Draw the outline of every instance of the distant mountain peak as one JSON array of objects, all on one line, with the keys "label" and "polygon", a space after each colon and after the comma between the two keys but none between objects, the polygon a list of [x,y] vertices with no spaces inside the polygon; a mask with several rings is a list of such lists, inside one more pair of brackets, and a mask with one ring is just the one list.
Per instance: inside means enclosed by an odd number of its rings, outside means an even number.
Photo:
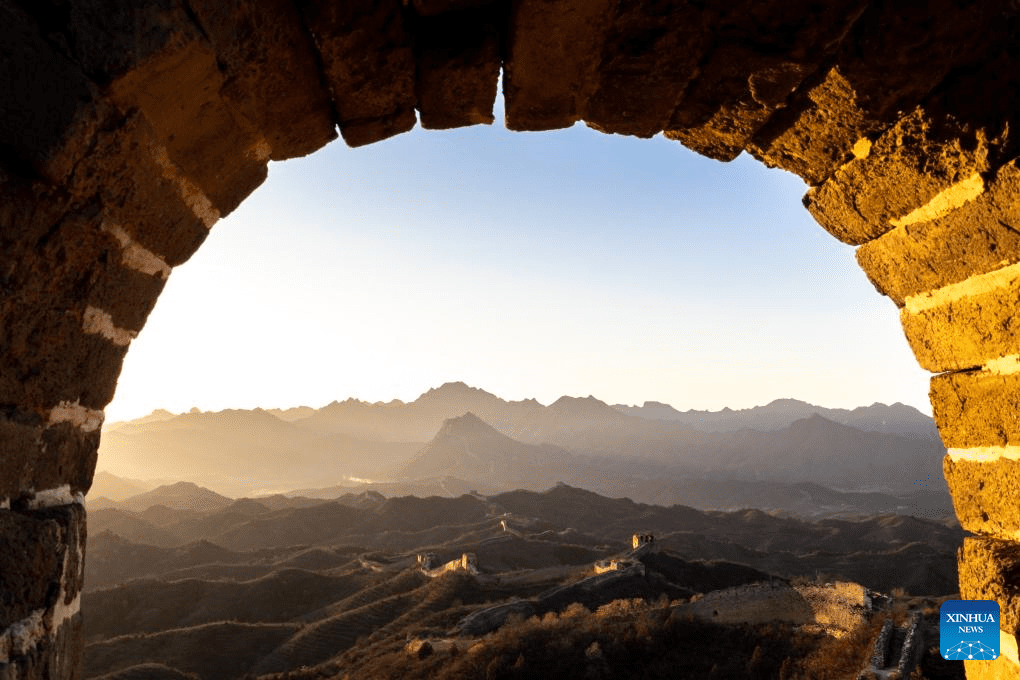
[{"label": "distant mountain peak", "polygon": [[472,387],[461,381],[443,383],[440,387],[430,389],[419,397],[416,402],[439,400],[444,400],[468,397],[482,397],[486,399],[498,399],[496,396],[480,388]]}]

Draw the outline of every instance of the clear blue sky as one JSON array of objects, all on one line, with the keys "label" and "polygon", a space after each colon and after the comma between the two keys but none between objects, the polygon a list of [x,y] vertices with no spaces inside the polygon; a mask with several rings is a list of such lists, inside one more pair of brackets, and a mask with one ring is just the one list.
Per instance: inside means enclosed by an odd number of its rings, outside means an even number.
[{"label": "clear blue sky", "polygon": [[207,242],[191,260],[174,271],[153,314],[128,354],[107,422],[141,416],[161,406],[172,411],[305,405],[320,406],[335,399],[408,400],[446,381],[462,380],[508,399],[593,395],[610,403],[668,402],[680,409],[754,406],[788,396],[835,408],[902,401],[929,413],[927,374],[918,368],[901,333],[896,306],[876,293],[853,259],[853,250],[825,233],[802,207],[803,181],[744,156],[727,165],[702,158],[663,138],[644,140],[599,134],[581,125],[549,133],[510,133],[498,124],[443,132],[418,130],[372,146],[349,150],[340,140],[307,158],[271,164],[268,181],[234,213],[214,226]]}]

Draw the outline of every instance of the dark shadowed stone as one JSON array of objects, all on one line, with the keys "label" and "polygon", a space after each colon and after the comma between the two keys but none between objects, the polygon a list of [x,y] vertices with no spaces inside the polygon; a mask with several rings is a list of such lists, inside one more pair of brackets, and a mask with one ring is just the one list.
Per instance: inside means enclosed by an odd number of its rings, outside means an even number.
[{"label": "dark shadowed stone", "polygon": [[144,113],[170,157],[202,191],[222,217],[226,215],[265,180],[270,149],[268,143],[244,121],[236,116],[219,94],[224,82],[218,67],[215,54],[207,41],[195,39],[176,51],[155,57],[115,80],[110,87],[115,101],[124,111],[136,107]]},{"label": "dark shadowed stone", "polygon": [[0,499],[31,495],[36,490],[52,489],[69,484],[72,493],[86,493],[91,486],[100,438],[99,431],[86,432],[69,422],[48,426],[34,413],[28,414],[9,407],[0,410],[0,464],[5,473],[0,479]]},{"label": "dark shadowed stone", "polygon": [[195,204],[188,203],[182,195],[182,187],[157,159],[166,152],[149,123],[141,113],[135,112],[98,134],[95,148],[75,170],[70,189],[79,197],[99,196],[102,204],[102,220],[121,228],[141,246],[161,258],[171,267],[181,264],[189,258],[209,234],[203,217],[211,223],[217,218],[212,213],[196,214]]},{"label": "dark shadowed stone", "polygon": [[297,7],[292,0],[190,0],[189,4],[212,43],[226,79],[221,93],[244,118],[265,137],[271,148],[271,159],[278,160],[307,155],[337,138],[330,97],[320,75],[311,41],[302,24]]},{"label": "dark shadowed stone", "polygon": [[897,228],[860,247],[856,254],[858,262],[876,288],[902,306],[907,297],[963,281],[974,275],[992,271],[1020,262],[1020,169],[1014,161],[1002,167],[983,194],[941,218]]},{"label": "dark shadowed stone", "polygon": [[305,22],[312,35],[323,65],[326,81],[331,89],[341,134],[350,147],[374,142],[412,129],[415,124],[415,67],[412,35],[407,29],[400,0],[352,0],[341,3],[313,0],[305,8]]},{"label": "dark shadowed stone", "polygon": [[511,130],[548,130],[569,127],[581,119],[589,99],[598,85],[597,71],[615,3],[608,0],[522,0],[512,4],[503,85],[506,115],[506,127]]},{"label": "dark shadowed stone", "polygon": [[26,618],[36,611],[49,609],[57,604],[62,595],[64,604],[70,604],[80,591],[82,574],[77,554],[85,546],[85,512],[81,505],[71,504],[38,510],[0,510],[0,630],[4,630],[13,623]]},{"label": "dark shadowed stone", "polygon": [[967,448],[1020,444],[1020,419],[1016,418],[1020,410],[1020,374],[998,375],[981,371],[973,371],[939,375],[932,378],[930,394],[934,417],[944,444],[948,448]]},{"label": "dark shadowed stone", "polygon": [[433,16],[447,12],[487,6],[494,4],[497,0],[412,0],[412,5],[416,13],[423,16]]},{"label": "dark shadowed stone", "polygon": [[[758,130],[764,126],[776,110],[783,107],[802,81],[817,70],[818,64],[837,52],[841,41],[861,14],[865,3],[861,0],[843,0],[834,3],[786,2],[777,0],[770,2],[748,2],[735,5],[721,17],[713,35],[714,45],[700,65],[700,74],[689,86],[667,125],[667,136],[704,155],[724,161],[731,160],[741,153]],[[803,22],[806,13],[818,17],[818,22]]]},{"label": "dark shadowed stone", "polygon": [[444,129],[477,124],[490,124],[494,121],[493,110],[501,61],[500,46],[507,19],[505,6],[499,5],[478,9],[444,13],[438,16],[418,19],[415,24],[417,72],[416,96],[422,127],[429,129]]},{"label": "dark shadowed stone", "polygon": [[43,40],[34,21],[10,0],[1,0],[0,6],[0,90],[4,93],[0,104],[0,148],[7,146],[42,177],[54,183],[62,182],[78,160],[87,153],[99,121],[99,114],[94,99],[94,88],[78,67]]},{"label": "dark shadowed stone", "polygon": [[585,107],[584,118],[589,127],[608,133],[628,134],[647,138],[659,133],[667,124],[691,78],[695,76],[699,63],[712,36],[712,26],[719,19],[715,7],[680,6],[655,0],[644,0],[638,2],[618,4],[612,18],[596,77],[598,85]]}]

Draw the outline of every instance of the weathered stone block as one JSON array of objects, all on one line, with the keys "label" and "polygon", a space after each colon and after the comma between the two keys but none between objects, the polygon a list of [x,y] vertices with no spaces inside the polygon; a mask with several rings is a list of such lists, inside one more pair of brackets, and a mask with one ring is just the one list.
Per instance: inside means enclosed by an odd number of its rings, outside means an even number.
[{"label": "weathered stone block", "polygon": [[94,149],[77,167],[70,183],[70,190],[82,200],[98,195],[102,203],[102,220],[121,229],[139,245],[154,254],[172,267],[186,262],[208,235],[208,229],[219,215],[199,189],[184,178],[183,172],[170,160],[165,149],[146,118],[140,112],[135,112],[118,123],[100,132]]},{"label": "weathered stone block", "polygon": [[[886,233],[916,210],[930,203],[940,194],[954,187],[966,191],[975,175],[989,171],[987,141],[977,132],[962,128],[950,119],[935,120],[919,107],[900,120],[873,143],[867,156],[847,163],[823,184],[808,191],[804,198],[804,204],[821,226],[843,242],[859,245]],[[957,207],[947,200],[947,206]]]},{"label": "weathered stone block", "polygon": [[902,306],[907,297],[964,281],[974,275],[986,273],[1020,261],[1020,167],[1014,162],[1001,167],[985,192],[972,201],[938,219],[908,225],[895,229],[857,249],[857,260],[876,288]]},{"label": "weathered stone block", "polygon": [[930,394],[934,417],[944,444],[948,448],[966,449],[980,447],[1014,445],[1020,444],[1020,374],[998,375],[984,370],[940,375],[932,377]]},{"label": "weathered stone block", "polygon": [[425,16],[433,16],[447,12],[492,5],[496,0],[411,0],[415,11],[420,15]]},{"label": "weathered stone block", "polygon": [[60,604],[70,605],[81,590],[83,573],[80,557],[84,550],[85,540],[85,512],[81,505],[71,504],[36,510],[0,510],[0,631],[40,610],[48,610]]},{"label": "weathered stone block", "polygon": [[78,160],[87,153],[99,122],[94,88],[79,67],[57,52],[42,38],[34,21],[10,0],[3,0],[0,4],[0,77],[0,91],[4,92],[0,112],[0,144],[11,148],[42,177],[53,183],[61,183]]},{"label": "weathered stone block", "polygon": [[589,99],[598,85],[597,71],[615,3],[605,0],[522,0],[512,4],[503,86],[506,111],[506,128],[513,130],[548,130],[569,127],[582,118]]},{"label": "weathered stone block", "polygon": [[984,599],[996,601],[999,605],[1001,613],[1000,628],[1003,632],[1016,636],[1020,627],[1020,599],[1015,577],[1020,569],[1020,545],[1014,542],[982,537],[966,537],[958,553],[958,562],[961,599]]},{"label": "weathered stone block", "polygon": [[501,65],[500,45],[507,20],[505,8],[501,5],[479,9],[448,12],[435,17],[421,18],[415,23],[417,72],[416,96],[422,127],[429,129],[444,129],[477,124],[490,124],[495,120],[492,111],[497,91],[498,76]]},{"label": "weathered stone block", "polygon": [[226,215],[265,180],[270,149],[267,142],[235,116],[219,93],[224,84],[213,49],[205,40],[195,39],[173,52],[153,57],[114,81],[109,87],[115,100],[124,111],[137,107],[143,111],[171,158],[201,190],[221,216]]},{"label": "weathered stone block", "polygon": [[1020,301],[1020,269],[1015,267],[975,277],[968,282],[974,284],[973,289],[964,289],[968,294],[958,298],[939,292],[934,293],[937,306],[912,312],[910,304],[901,310],[901,320],[905,335],[920,365],[930,372],[957,371],[981,366],[988,360],[1018,353],[1020,349],[1020,326],[1016,322],[1016,310]]},{"label": "weathered stone block", "polygon": [[963,661],[967,680],[1020,680],[1020,667],[1012,660],[1003,655],[994,661]]},{"label": "weathered stone block", "polygon": [[112,400],[116,383],[127,347],[115,344],[101,335],[83,332],[83,310],[40,309],[34,305],[4,305],[3,319],[18,319],[18,323],[0,325],[0,362],[5,367],[0,376],[0,404],[30,404],[48,407],[64,402],[79,403],[87,408],[101,410]]},{"label": "weathered stone block", "polygon": [[[821,7],[797,2],[748,2],[733,7],[720,18],[720,25],[713,31],[714,47],[699,66],[700,74],[689,86],[668,125],[667,136],[704,155],[728,162],[740,154],[777,110],[785,106],[798,86],[838,49],[839,42],[860,15],[864,4],[859,0],[841,0]],[[819,12],[817,22],[803,22],[805,12]]]},{"label": "weathered stone block", "polygon": [[956,514],[964,530],[984,535],[1015,539],[1020,536],[1020,461],[1006,457],[981,461],[962,459],[953,460],[950,454],[944,460],[944,473],[953,498]]},{"label": "weathered stone block", "polygon": [[719,18],[713,7],[669,6],[654,0],[643,0],[639,2],[619,4],[616,8],[607,35],[597,76],[598,85],[584,109],[584,119],[589,126],[602,132],[625,134],[648,138],[660,132],[667,124],[689,82],[697,72],[698,65],[712,36],[711,28]]},{"label": "weathered stone block", "polygon": [[342,137],[351,147],[375,142],[412,129],[416,123],[415,108],[415,66],[412,35],[406,27],[400,0],[353,0],[341,3],[314,0],[305,7],[305,22],[312,35],[324,67],[326,80],[331,90]]},{"label": "weathered stone block", "polygon": [[72,493],[86,493],[91,486],[100,438],[99,429],[88,432],[68,422],[50,425],[37,414],[6,408],[0,416],[0,461],[4,474],[0,481],[0,499],[26,496],[37,490],[53,489],[68,484]]},{"label": "weathered stone block", "polygon": [[337,138],[329,94],[321,80],[313,46],[302,24],[298,9],[292,0],[231,0],[227,2],[208,0],[190,0],[189,4],[213,45],[226,80],[220,94],[269,142],[272,160],[282,160],[308,154]]},{"label": "weathered stone block", "polygon": [[859,151],[870,150],[870,141],[859,142],[868,134],[873,134],[884,127],[868,119],[866,114],[856,102],[856,93],[836,67],[832,67],[819,81],[800,87],[801,95],[793,97],[788,108],[780,111],[756,134],[748,150],[758,159],[770,167],[777,167],[796,173],[812,186],[820,185],[843,164],[853,158],[856,144]]}]

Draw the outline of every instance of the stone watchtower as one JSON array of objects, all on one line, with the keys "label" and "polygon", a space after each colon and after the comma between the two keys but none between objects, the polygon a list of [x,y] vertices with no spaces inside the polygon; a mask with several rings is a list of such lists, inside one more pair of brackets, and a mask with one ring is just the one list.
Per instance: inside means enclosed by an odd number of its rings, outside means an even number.
[{"label": "stone watchtower", "polygon": [[[857,248],[856,259],[879,293],[893,300],[916,360],[931,373],[932,410],[948,452],[943,465],[960,523],[970,533],[960,554],[960,593],[963,598],[999,600],[1004,612],[1020,608],[1020,484],[1020,324],[1014,323],[1020,288],[1020,56],[1017,52],[1018,0],[933,0],[908,2],[772,0],[730,3],[660,3],[649,0],[175,0],[112,3],[99,0],[0,0],[0,495],[0,677],[69,679],[81,677],[81,599],[86,519],[81,497],[92,483],[105,407],[112,398],[124,357],[173,270],[195,252],[216,222],[236,208],[267,176],[267,162],[309,154],[340,136],[353,148],[421,126],[431,130],[490,123],[501,71],[508,129],[537,131],[568,127],[579,121],[602,132],[648,138],[659,134],[722,162],[746,152],[767,165],[797,173],[808,185],[803,205],[829,234]],[[971,677],[1018,677],[1017,618],[1004,617],[1001,627],[1006,653],[995,662],[965,661]]]}]

